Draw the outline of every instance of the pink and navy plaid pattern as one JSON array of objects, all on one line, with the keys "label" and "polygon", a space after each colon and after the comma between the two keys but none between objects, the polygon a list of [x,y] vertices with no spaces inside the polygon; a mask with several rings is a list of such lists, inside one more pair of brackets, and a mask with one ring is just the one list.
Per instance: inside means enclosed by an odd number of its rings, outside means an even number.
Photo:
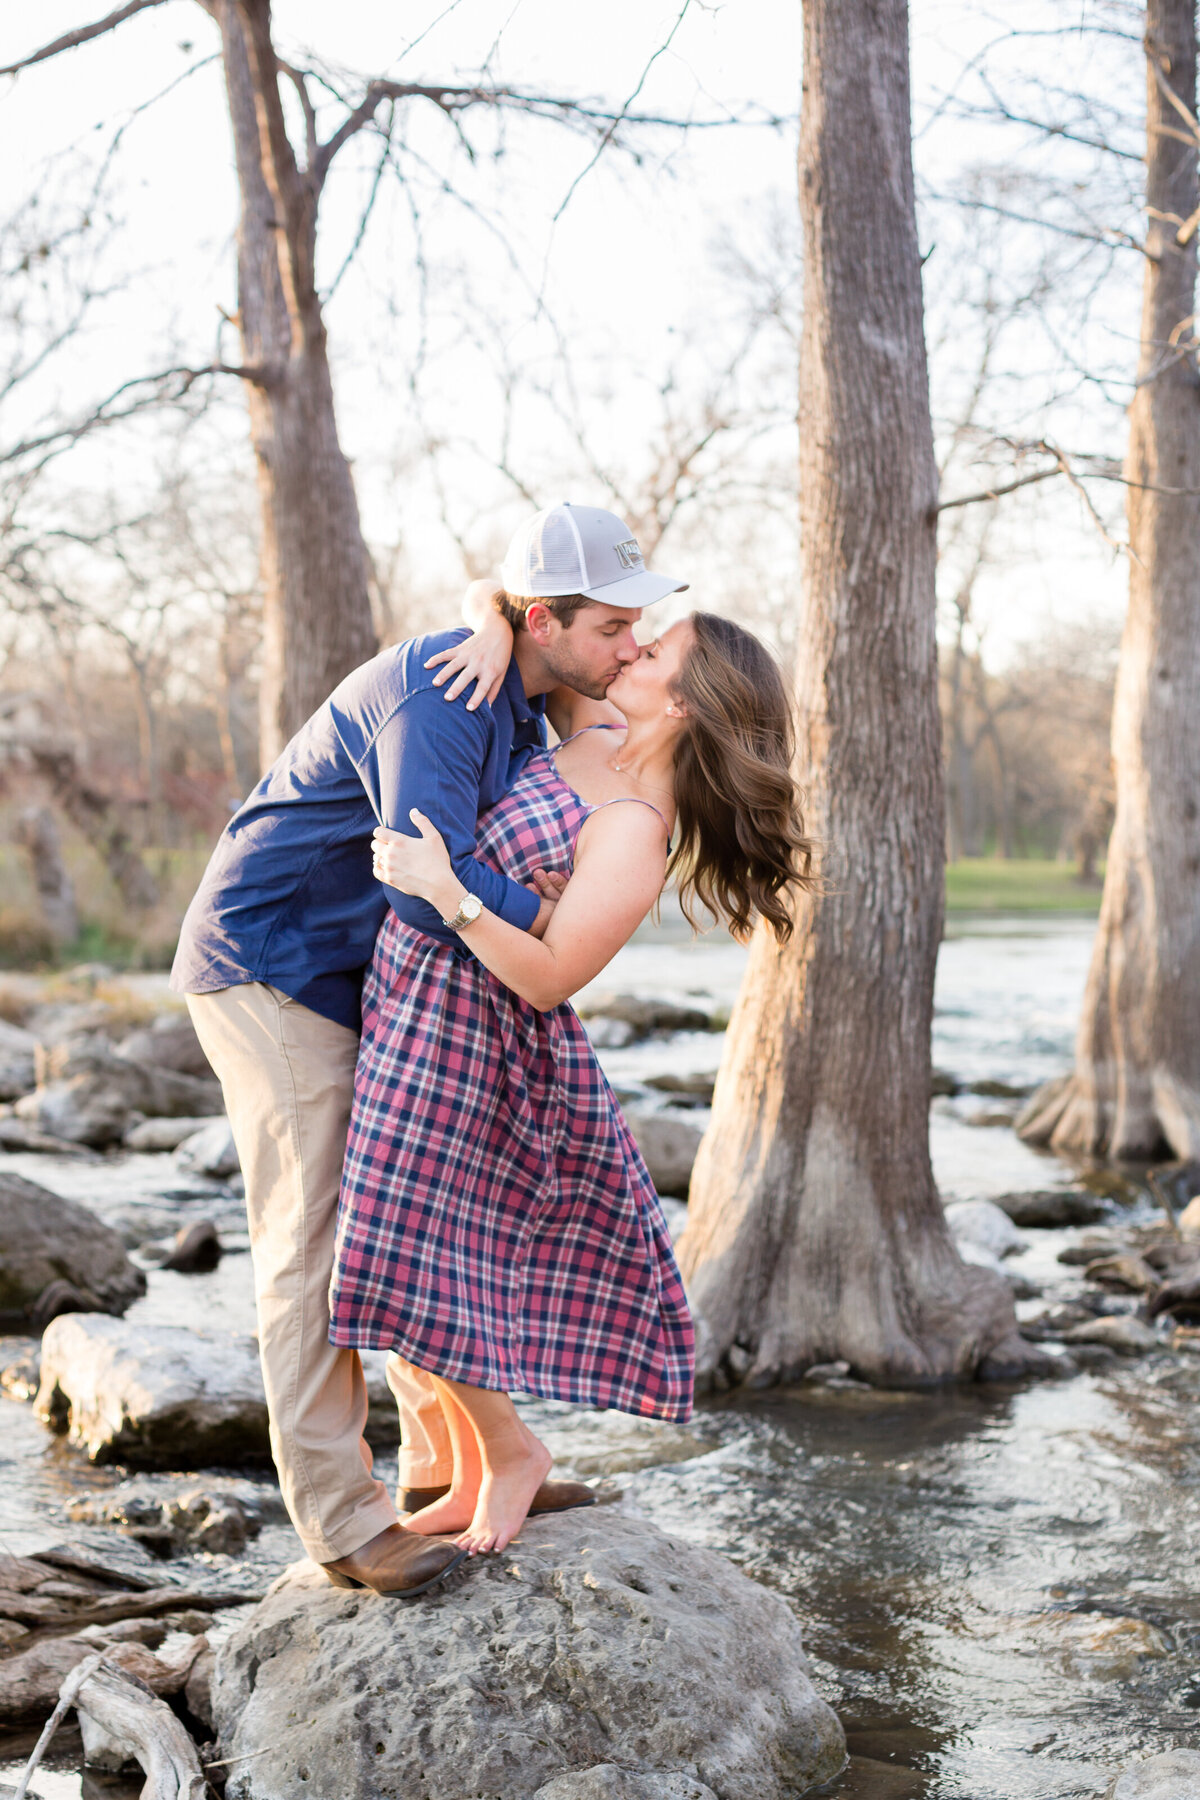
[{"label": "pink and navy plaid pattern", "polygon": [[[379,935],[363,993],[363,1029],[340,1204],[329,1336],[336,1345],[394,1349],[417,1366],[469,1384],[677,1420],[691,1416],[694,1355],[692,1324],[664,1218],[651,1179],[576,1013],[567,1003],[541,1014],[476,963],[388,915]],[[515,881],[527,882],[538,867],[570,874],[576,834],[592,810],[557,773],[553,750],[535,754],[508,794],[480,819],[479,854]]]}]

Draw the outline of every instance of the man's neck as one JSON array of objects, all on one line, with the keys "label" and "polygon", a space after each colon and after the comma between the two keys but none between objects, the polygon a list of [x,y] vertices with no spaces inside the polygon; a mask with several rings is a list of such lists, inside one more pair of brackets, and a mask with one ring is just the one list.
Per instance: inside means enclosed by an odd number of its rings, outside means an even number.
[{"label": "man's neck", "polygon": [[517,664],[527,700],[547,692],[558,684],[546,665],[541,652],[524,628],[514,635],[513,659]]}]

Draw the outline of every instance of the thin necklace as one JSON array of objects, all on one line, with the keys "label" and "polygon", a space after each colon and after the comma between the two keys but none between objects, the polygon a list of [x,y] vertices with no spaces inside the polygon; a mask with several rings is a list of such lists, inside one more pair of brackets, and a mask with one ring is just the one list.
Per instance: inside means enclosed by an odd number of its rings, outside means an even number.
[{"label": "thin necklace", "polygon": [[[641,785],[646,786],[652,791],[673,795],[673,789],[669,789],[658,784],[651,784],[634,775]],[[630,772],[626,767],[614,761],[612,765],[613,769],[618,772]]]}]

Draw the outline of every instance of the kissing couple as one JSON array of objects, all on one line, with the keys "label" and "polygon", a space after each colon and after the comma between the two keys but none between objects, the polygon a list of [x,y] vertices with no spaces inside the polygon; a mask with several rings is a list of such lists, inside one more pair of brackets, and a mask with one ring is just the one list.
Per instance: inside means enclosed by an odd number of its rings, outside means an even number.
[{"label": "kissing couple", "polygon": [[[469,625],[393,645],[349,675],[298,732],[225,829],[186,916],[172,976],[220,1082],[244,1177],[271,1443],[285,1504],[305,1550],[335,1584],[412,1597],[430,1588],[472,1553],[504,1549],[529,1515],[593,1502],[586,1485],[549,1479],[552,1458],[513,1407],[513,1392],[672,1420],[691,1416],[693,1325],[656,1190],[569,997],[599,974],[657,902],[667,878],[742,938],[759,918],[782,940],[791,932],[790,890],[807,883],[809,858],[791,767],[794,734],[785,683],[773,658],[751,634],[723,617],[696,611],[642,644],[633,633],[647,608],[688,584],[647,570],[630,528],[610,511],[564,503],[537,513],[516,532],[496,585],[474,582],[462,608]],[[401,1427],[397,1505],[373,1472],[361,1349],[383,1350]]]}]

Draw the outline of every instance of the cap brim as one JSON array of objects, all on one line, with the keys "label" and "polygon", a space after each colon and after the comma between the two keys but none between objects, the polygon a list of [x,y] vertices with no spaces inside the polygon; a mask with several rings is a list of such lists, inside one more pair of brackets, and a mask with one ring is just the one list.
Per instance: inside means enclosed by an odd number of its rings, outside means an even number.
[{"label": "cap brim", "polygon": [[686,590],[690,584],[667,576],[642,570],[605,585],[579,590],[589,600],[620,607],[642,608],[664,598],[673,593]]}]

